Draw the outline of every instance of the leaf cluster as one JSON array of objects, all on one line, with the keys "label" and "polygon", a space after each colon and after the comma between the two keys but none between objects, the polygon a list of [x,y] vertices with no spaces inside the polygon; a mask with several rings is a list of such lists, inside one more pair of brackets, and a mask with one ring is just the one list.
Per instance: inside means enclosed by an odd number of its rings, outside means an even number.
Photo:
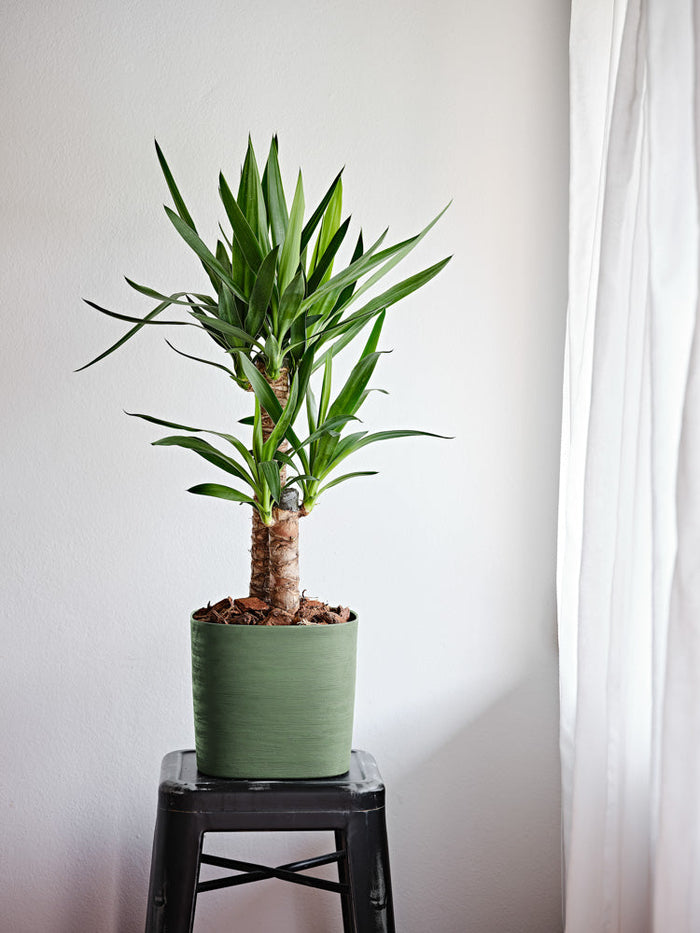
[{"label": "leaf cluster", "polygon": [[[383,439],[429,433],[417,431],[356,432],[343,435],[344,428],[354,421],[369,392],[368,384],[381,354],[377,347],[387,308],[426,284],[448,263],[449,257],[398,282],[373,297],[362,297],[414,250],[444,211],[416,235],[385,247],[386,231],[366,249],[360,230],[348,265],[334,270],[351,221],[342,217],[342,169],[306,221],[303,179],[300,171],[289,207],[279,168],[277,137],[273,137],[261,176],[250,138],[235,197],[223,173],[219,174],[219,195],[228,226],[220,225],[221,236],[212,249],[202,240],[158,142],[155,150],[175,208],[164,207],[169,221],[203,267],[212,289],[207,293],[187,290],[169,294],[126,278],[129,287],[158,303],[142,318],[116,312],[87,300],[94,310],[134,325],[118,340],[81,369],[87,368],[111,354],[146,326],[194,326],[204,331],[220,353],[219,361],[190,355],[167,343],[179,355],[224,372],[241,387],[253,391],[255,399],[252,446],[229,434],[188,427],[141,414],[147,421],[189,433],[164,437],[155,444],[190,449],[246,486],[246,493],[226,485],[208,483],[194,487],[189,491],[253,505],[269,524],[273,505],[280,501],[285,466],[292,470],[285,485],[299,484],[305,509],[309,512],[322,492],[348,479],[370,473],[363,471],[328,478],[352,452]],[[332,399],[333,359],[372,322],[372,330],[356,364],[337,395]],[[269,384],[286,371],[290,386],[288,402],[282,407]],[[301,440],[294,429],[302,407],[306,410],[307,435]],[[264,439],[262,428],[263,409],[275,423],[271,437]],[[230,449],[222,450],[195,434],[209,434],[225,441]],[[318,402],[310,382],[315,371],[322,372]],[[165,310],[185,311],[184,319],[163,320]],[[290,447],[285,453],[278,448],[285,439]]]}]

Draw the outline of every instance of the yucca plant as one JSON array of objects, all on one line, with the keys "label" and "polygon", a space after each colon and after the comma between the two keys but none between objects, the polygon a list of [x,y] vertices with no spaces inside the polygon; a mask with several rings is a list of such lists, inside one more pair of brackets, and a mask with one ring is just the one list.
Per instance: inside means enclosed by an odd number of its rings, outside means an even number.
[{"label": "yucca plant", "polygon": [[[121,314],[87,301],[97,311],[134,325],[126,334],[82,369],[107,357],[145,326],[194,326],[205,331],[221,355],[217,360],[194,356],[168,344],[179,355],[219,370],[254,397],[254,414],[241,423],[252,428],[252,441],[244,443],[239,427],[234,434],[187,426],[141,413],[134,416],[178,432],[153,442],[158,446],[176,446],[191,450],[227,474],[227,484],[205,483],[191,487],[190,492],[250,505],[253,513],[250,595],[291,616],[299,607],[298,518],[309,513],[325,491],[352,478],[373,475],[374,471],[337,472],[346,459],[361,448],[383,440],[416,435],[438,436],[425,431],[399,429],[373,433],[351,429],[370,390],[369,383],[381,354],[378,345],[387,309],[431,280],[449,262],[449,257],[371,297],[361,298],[411,252],[439,219],[441,213],[414,237],[384,247],[386,231],[366,249],[360,231],[347,266],[334,270],[351,221],[342,217],[342,172],[337,174],[320,203],[307,220],[301,171],[288,209],[278,161],[278,142],[274,137],[261,178],[250,138],[235,198],[223,174],[219,175],[219,193],[228,223],[212,250],[202,241],[158,143],[155,150],[176,210],[164,207],[169,220],[202,264],[211,286],[211,292],[187,290],[167,295],[126,278],[132,289],[158,302],[143,318]],[[333,360],[372,324],[356,363],[336,395],[333,390]],[[160,315],[169,308],[185,309],[185,319],[165,320]],[[302,437],[296,422],[306,420]]]}]

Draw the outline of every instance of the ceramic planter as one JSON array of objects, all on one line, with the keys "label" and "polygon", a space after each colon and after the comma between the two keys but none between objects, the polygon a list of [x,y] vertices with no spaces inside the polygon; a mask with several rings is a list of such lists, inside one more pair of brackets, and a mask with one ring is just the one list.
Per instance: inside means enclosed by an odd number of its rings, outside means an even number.
[{"label": "ceramic planter", "polygon": [[354,615],[349,622],[332,625],[306,626],[241,626],[191,620],[192,671],[197,767],[203,773],[219,777],[271,779],[328,777],[344,773],[349,769],[354,706],[357,631],[358,620]]}]

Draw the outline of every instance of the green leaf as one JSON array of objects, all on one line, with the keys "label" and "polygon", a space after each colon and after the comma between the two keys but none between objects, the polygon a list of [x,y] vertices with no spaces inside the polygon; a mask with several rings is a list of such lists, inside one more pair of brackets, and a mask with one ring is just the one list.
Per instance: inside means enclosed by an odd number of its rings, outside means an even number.
[{"label": "green leaf", "polygon": [[341,169],[316,209],[302,231],[300,242],[300,253],[305,250],[319,222],[320,222],[337,187],[340,183],[343,169]]},{"label": "green leaf", "polygon": [[260,402],[256,396],[255,403],[255,411],[253,429],[253,454],[257,464],[263,459],[263,441],[262,414]]},{"label": "green leaf", "polygon": [[306,337],[308,316],[306,311],[302,311],[295,316],[292,323],[289,336],[290,344],[286,349],[289,354],[296,364],[305,356],[306,346]]},{"label": "green leaf", "polygon": [[401,281],[367,303],[345,319],[343,323],[347,324],[368,315],[372,316],[383,311],[388,307],[398,302],[420,288],[433,278],[445,267],[452,257],[450,256],[431,266]]},{"label": "green leaf", "polygon": [[278,449],[276,450],[273,458],[281,463],[286,465],[292,469],[296,470],[297,466],[291,456],[284,452]]},{"label": "green leaf", "polygon": [[292,423],[296,413],[296,404],[299,390],[298,373],[295,373],[291,386],[287,402],[275,424],[273,430],[263,448],[263,455],[267,460],[272,457],[284,438],[287,430]]},{"label": "green leaf", "polygon": [[[349,217],[336,231],[334,235],[329,242],[319,260],[313,264],[313,273],[309,277],[307,290],[309,294],[313,293],[321,284],[330,278],[334,258],[343,241],[349,227],[350,219]],[[323,227],[320,236],[323,232]]]},{"label": "green leaf", "polygon": [[100,306],[88,299],[83,299],[84,303],[96,310],[110,317],[132,323],[137,323],[142,326],[147,324],[161,326],[196,326],[187,321],[157,321],[153,319],[157,313],[176,302],[168,300],[164,302],[143,318],[140,318],[115,312]]},{"label": "green leaf", "polygon": [[275,276],[277,258],[279,247],[275,246],[268,254],[260,265],[256,279],[252,289],[245,322],[245,329],[252,337],[256,337],[260,331],[272,296]]},{"label": "green leaf", "polygon": [[325,363],[321,392],[319,410],[319,425],[323,423],[326,419],[329,405],[332,385],[332,356],[327,356]]},{"label": "green leaf", "polygon": [[261,461],[260,466],[266,482],[270,489],[273,500],[278,504],[281,497],[281,490],[280,471],[279,462],[274,461]]},{"label": "green leaf", "polygon": [[282,406],[267,381],[254,364],[243,354],[239,351],[237,351],[245,375],[250,383],[257,400],[276,424],[282,414]]},{"label": "green leaf", "polygon": [[[437,274],[451,260],[450,256],[433,266],[399,283],[378,296],[337,324],[329,324],[312,337],[315,352],[321,344],[336,335],[355,335],[367,322],[390,306],[424,285]],[[357,331],[353,332],[353,327],[357,327]]]},{"label": "green leaf", "polygon": [[430,432],[411,430],[389,430],[361,436],[357,435],[351,435],[341,440],[328,467],[322,475],[322,479],[336,467],[346,457],[364,447],[384,440],[422,436],[443,439],[454,439],[450,437]]},{"label": "green leaf", "polygon": [[304,276],[300,269],[289,284],[281,296],[278,315],[277,329],[276,333],[279,340],[283,341],[287,332],[298,315],[304,296]]},{"label": "green leaf", "polygon": [[450,206],[451,201],[445,208],[416,235],[403,242],[385,264],[359,288],[354,295],[353,301],[370,288],[408,255],[422,240],[443,215]]},{"label": "green leaf", "polygon": [[248,466],[251,470],[255,470],[255,461],[249,450],[245,446],[238,438],[229,434],[208,429],[204,429],[171,422],[141,413],[125,412],[128,415],[162,427],[170,428],[175,430],[186,431],[194,433],[206,433],[218,437],[227,441],[242,455]]},{"label": "green leaf", "polygon": [[361,358],[373,353],[376,352],[378,343],[386,316],[386,310],[381,310],[374,325],[367,342],[361,354]]},{"label": "green leaf", "polygon": [[339,437],[342,428],[350,421],[359,421],[358,417],[351,415],[335,416],[329,419],[321,425],[306,438],[301,442],[300,447],[303,447],[313,443],[323,437],[328,436]]},{"label": "green leaf", "polygon": [[[361,257],[331,278],[305,299],[304,306],[309,307],[317,303],[322,298],[331,293],[336,293],[348,285],[355,282],[378,263],[383,261],[374,255],[385,238],[388,231],[386,229],[375,242],[365,252]],[[387,251],[383,249],[382,254]]]},{"label": "green leaf", "polygon": [[[212,296],[190,292],[184,292],[174,293],[168,296],[147,286],[141,285],[137,283],[125,276],[125,280],[130,287],[140,293],[148,297],[161,301],[166,301],[172,304],[187,306],[197,308],[215,309],[217,305],[216,301]],[[194,295],[197,301],[192,300],[189,295]],[[186,300],[182,300],[183,296]]]},{"label": "green leaf", "polygon": [[219,298],[218,315],[221,320],[238,327],[242,327],[242,324],[234,296],[230,293],[228,289],[222,289]]},{"label": "green leaf", "polygon": [[219,319],[195,312],[192,314],[198,321],[205,322],[208,326],[225,335],[234,337],[238,340],[243,342],[245,346],[254,345],[262,350],[262,345],[247,332],[247,331]]},{"label": "green leaf", "polygon": [[358,410],[360,399],[375,368],[381,353],[376,352],[364,353],[351,372],[339,394],[329,409],[329,417],[342,415],[353,414]]},{"label": "green leaf", "polygon": [[190,488],[188,492],[199,495],[209,496],[241,503],[246,503],[256,507],[254,499],[227,486],[213,483],[203,483]]},{"label": "green leaf", "polygon": [[229,274],[231,274],[231,262],[225,246],[221,240],[217,240],[217,243],[215,255],[220,264],[224,267]]},{"label": "green leaf", "polygon": [[325,211],[310,263],[309,272],[309,278],[316,268],[318,262],[328,247],[339,228],[342,206],[342,180],[339,180],[334,190],[333,194]]},{"label": "green leaf", "polygon": [[285,484],[285,488],[294,484],[299,483],[303,484],[309,482],[318,482],[318,478],[312,475],[306,474],[298,474],[286,480]]},{"label": "green leaf", "polygon": [[232,227],[234,237],[242,252],[243,257],[252,271],[256,274],[264,257],[263,251],[254,231],[236,201],[222,173],[219,174],[219,194]]},{"label": "green leaf", "polygon": [[266,254],[269,250],[267,231],[267,215],[263,192],[252,142],[249,135],[246,154],[240,180],[237,201],[260,245]]},{"label": "green leaf", "polygon": [[307,422],[310,434],[314,432],[316,429],[318,421],[318,407],[315,396],[310,385],[308,386],[306,396],[306,404]]},{"label": "green leaf", "polygon": [[[241,367],[249,381],[256,397],[256,411],[258,406],[262,406],[276,424],[281,419],[283,408],[264,377],[255,366],[242,352],[238,351]],[[290,426],[286,429],[286,434],[296,452],[301,446],[299,439]],[[301,451],[300,456],[304,470],[310,472],[308,461]],[[258,455],[259,459],[263,458]]]},{"label": "green leaf", "polygon": [[[109,311],[99,306],[92,302],[85,300],[88,305],[101,312],[107,315],[118,319],[130,321],[138,321],[137,325],[131,329],[115,343],[92,360],[74,371],[77,372],[84,370],[108,356],[122,345],[135,334],[144,326],[148,324],[163,323],[154,321],[154,318],[173,302],[167,301],[160,304],[144,318],[140,319],[132,318]],[[179,325],[190,323],[178,321],[173,323]]]},{"label": "green leaf", "polygon": [[278,148],[277,137],[273,136],[262,182],[264,196],[274,245],[281,245],[284,241],[288,223],[288,213],[278,160]]},{"label": "green leaf", "polygon": [[[337,301],[337,308],[341,308],[345,306],[352,296],[356,286],[356,282],[351,282],[341,291]],[[363,235],[361,229],[351,260],[351,264],[357,262],[363,255],[364,250],[363,243]]]},{"label": "green leaf", "polygon": [[356,477],[377,475],[379,471],[358,471],[343,475],[331,481],[320,488],[315,498],[317,498],[325,491],[345,481]]},{"label": "green leaf", "polygon": [[202,363],[216,368],[223,371],[231,378],[235,379],[235,373],[226,366],[204,358],[200,358],[186,353],[178,349],[166,339],[166,344],[175,352],[179,355],[188,359]]},{"label": "green leaf", "polygon": [[157,140],[154,140],[158,159],[169,190],[178,213],[182,220],[190,226],[192,230],[196,232],[195,225],[175,182],[171,172],[163,154]]},{"label": "green leaf", "polygon": [[195,232],[176,214],[166,206],[165,211],[171,221],[184,240],[199,257],[207,269],[215,273],[232,292],[239,297],[244,298],[244,296],[229,274]]},{"label": "green leaf", "polygon": [[153,442],[152,446],[174,446],[193,451],[213,465],[244,481],[255,488],[255,483],[247,471],[238,463],[201,438],[186,436],[169,436]]},{"label": "green leaf", "polygon": [[296,274],[299,265],[300,251],[300,242],[302,230],[303,216],[305,204],[301,171],[299,173],[285,237],[280,258],[279,283],[280,294],[282,294]]}]

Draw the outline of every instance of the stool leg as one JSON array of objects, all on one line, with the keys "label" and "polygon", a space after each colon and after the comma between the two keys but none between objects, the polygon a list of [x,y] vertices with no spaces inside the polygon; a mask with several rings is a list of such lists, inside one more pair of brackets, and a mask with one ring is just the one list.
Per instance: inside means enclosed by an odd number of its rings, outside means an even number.
[{"label": "stool leg", "polygon": [[[335,830],[335,838],[336,850],[345,852],[344,857],[338,861],[338,877],[340,883],[349,885],[349,876],[346,834],[344,830]],[[341,904],[344,933],[354,933],[354,930],[350,900],[350,894],[341,895]]]},{"label": "stool leg", "polygon": [[345,838],[345,845],[350,886],[349,911],[351,918],[351,926],[345,929],[351,933],[395,933],[395,928],[389,862],[388,843],[384,809],[350,813]]},{"label": "stool leg", "polygon": [[169,811],[159,808],[156,822],[151,869],[148,908],[145,933],[191,933],[193,927],[196,895],[203,835],[196,814]]}]

